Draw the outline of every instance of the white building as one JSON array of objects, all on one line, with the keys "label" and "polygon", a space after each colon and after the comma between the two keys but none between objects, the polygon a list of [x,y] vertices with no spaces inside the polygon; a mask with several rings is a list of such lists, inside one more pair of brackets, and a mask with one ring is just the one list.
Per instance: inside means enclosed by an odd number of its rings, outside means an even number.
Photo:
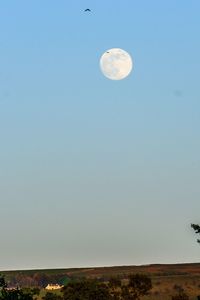
[{"label": "white building", "polygon": [[63,285],[55,284],[48,284],[45,288],[45,289],[50,290],[55,290],[60,289],[64,286]]}]

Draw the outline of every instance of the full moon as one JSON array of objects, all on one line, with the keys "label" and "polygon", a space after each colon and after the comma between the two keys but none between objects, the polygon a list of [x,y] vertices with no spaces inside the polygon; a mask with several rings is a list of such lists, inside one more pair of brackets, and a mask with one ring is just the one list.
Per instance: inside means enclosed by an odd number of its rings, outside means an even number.
[{"label": "full moon", "polygon": [[104,53],[103,54],[100,59],[100,67],[103,74],[108,78],[112,80],[119,80],[123,79],[129,75],[132,69],[133,64],[132,61],[131,56],[125,51],[119,48],[113,48],[108,50]]}]

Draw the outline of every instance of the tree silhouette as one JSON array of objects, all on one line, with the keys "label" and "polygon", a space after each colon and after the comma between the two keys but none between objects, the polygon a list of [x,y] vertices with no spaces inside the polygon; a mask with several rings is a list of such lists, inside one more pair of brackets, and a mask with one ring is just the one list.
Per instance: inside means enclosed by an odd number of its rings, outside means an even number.
[{"label": "tree silhouette", "polygon": [[150,290],[152,289],[152,283],[151,278],[144,274],[132,274],[129,276],[128,291],[129,289],[130,299],[138,300],[143,296],[148,295]]},{"label": "tree silhouette", "polygon": [[170,299],[175,300],[189,300],[189,296],[184,292],[180,292],[179,294],[172,296],[172,298]]},{"label": "tree silhouette", "polygon": [[100,283],[96,280],[82,279],[84,280],[80,280],[71,282],[66,286],[62,289],[63,295],[63,299],[66,300],[109,300],[110,298],[109,290],[107,286],[105,284],[101,283]]},{"label": "tree silhouette", "polygon": [[111,299],[114,300],[120,300],[122,298],[121,295],[122,287],[121,280],[117,277],[111,277],[109,280],[108,286]]},{"label": "tree silhouette", "polygon": [[4,289],[8,286],[7,285],[5,281],[4,276],[3,277],[0,273],[0,290]]},{"label": "tree silhouette", "polygon": [[148,295],[149,292],[152,287],[152,285],[151,278],[146,275],[142,274],[130,274],[128,278],[128,283],[126,283],[122,284],[121,280],[118,278],[111,278],[108,285],[109,289],[109,292],[112,300],[138,300],[143,296]]},{"label": "tree silhouette", "polygon": [[[197,224],[191,224],[191,228],[192,227],[196,234],[200,234],[200,226]],[[197,242],[200,243],[200,239],[197,239]]]},{"label": "tree silhouette", "polygon": [[11,290],[7,288],[7,285],[3,276],[1,274],[0,276],[0,300],[33,300],[33,296],[34,296],[33,292],[29,290],[23,290],[18,288],[14,289],[11,289]]}]

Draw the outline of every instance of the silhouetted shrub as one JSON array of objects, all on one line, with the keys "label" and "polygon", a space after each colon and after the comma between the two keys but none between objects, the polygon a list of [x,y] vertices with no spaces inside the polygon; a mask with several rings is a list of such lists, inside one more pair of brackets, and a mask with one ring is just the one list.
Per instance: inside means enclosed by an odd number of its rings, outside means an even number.
[{"label": "silhouetted shrub", "polygon": [[132,296],[132,299],[140,299],[141,296],[144,296],[149,294],[149,292],[152,288],[152,283],[151,278],[144,274],[131,274],[129,277],[128,290],[130,295],[130,299]]},{"label": "silhouetted shrub", "polygon": [[179,294],[172,296],[172,298],[170,299],[175,300],[189,300],[189,296],[184,292],[180,292]]},{"label": "silhouetted shrub", "polygon": [[106,285],[95,280],[91,280],[83,279],[84,280],[80,280],[71,282],[66,286],[62,289],[63,295],[64,300],[106,300],[110,299],[109,289],[108,289],[107,285]]},{"label": "silhouetted shrub", "polygon": [[62,297],[61,296],[51,292],[47,292],[45,296],[42,297],[43,300],[62,300]]}]

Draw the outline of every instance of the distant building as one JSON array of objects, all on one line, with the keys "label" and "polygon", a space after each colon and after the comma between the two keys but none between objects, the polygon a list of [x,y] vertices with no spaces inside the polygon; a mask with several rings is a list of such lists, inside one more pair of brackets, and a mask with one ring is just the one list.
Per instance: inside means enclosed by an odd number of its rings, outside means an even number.
[{"label": "distant building", "polygon": [[16,290],[21,288],[17,287],[13,287],[15,286],[11,287],[6,287],[5,289],[9,291],[11,291]]},{"label": "distant building", "polygon": [[50,290],[55,290],[60,289],[64,286],[63,285],[55,284],[48,284],[45,288],[45,289]]}]

